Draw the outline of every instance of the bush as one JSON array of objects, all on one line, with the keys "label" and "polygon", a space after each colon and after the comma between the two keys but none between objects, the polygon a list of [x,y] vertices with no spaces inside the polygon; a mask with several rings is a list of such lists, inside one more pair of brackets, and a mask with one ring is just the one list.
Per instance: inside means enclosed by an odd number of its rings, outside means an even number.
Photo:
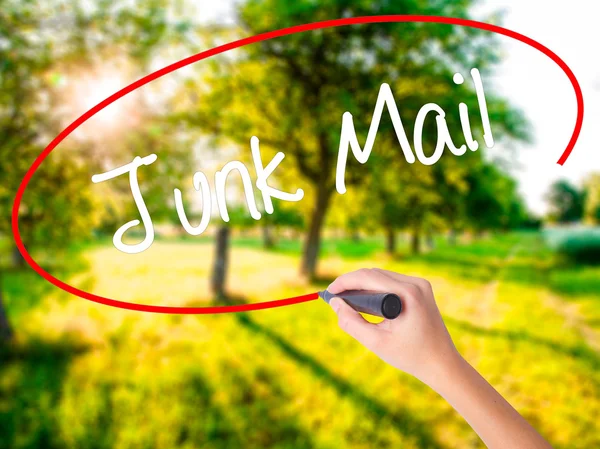
[{"label": "bush", "polygon": [[556,247],[559,253],[578,263],[600,264],[600,228],[578,228],[563,234],[556,243]]}]

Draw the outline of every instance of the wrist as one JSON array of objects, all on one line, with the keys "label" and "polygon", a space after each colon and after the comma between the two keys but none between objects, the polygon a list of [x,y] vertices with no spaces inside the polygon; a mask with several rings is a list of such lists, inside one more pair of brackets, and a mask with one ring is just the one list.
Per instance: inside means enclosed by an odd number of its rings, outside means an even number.
[{"label": "wrist", "polygon": [[436,357],[427,371],[421,379],[426,384],[443,396],[449,387],[451,388],[463,377],[462,373],[464,373],[469,364],[454,347]]}]

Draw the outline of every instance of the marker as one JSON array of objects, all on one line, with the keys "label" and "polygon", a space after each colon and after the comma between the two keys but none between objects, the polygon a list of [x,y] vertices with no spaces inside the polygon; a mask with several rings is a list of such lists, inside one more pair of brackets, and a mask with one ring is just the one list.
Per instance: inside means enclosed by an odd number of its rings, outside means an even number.
[{"label": "marker", "polygon": [[356,311],[389,319],[395,319],[402,312],[402,303],[398,295],[391,293],[384,293],[375,291],[357,290],[349,290],[337,294],[333,294],[326,290],[318,293],[321,298],[328,304],[333,297],[340,297]]}]

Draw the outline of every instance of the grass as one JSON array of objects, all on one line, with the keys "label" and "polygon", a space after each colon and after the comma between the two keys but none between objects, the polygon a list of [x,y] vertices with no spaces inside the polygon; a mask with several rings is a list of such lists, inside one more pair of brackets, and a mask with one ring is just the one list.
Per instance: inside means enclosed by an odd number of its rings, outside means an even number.
[{"label": "grass", "polygon": [[[142,314],[115,309],[68,296],[28,271],[5,273],[4,288],[10,316],[18,333],[16,344],[0,353],[0,448],[275,448],[471,448],[484,447],[468,426],[441,398],[414,379],[387,366],[339,330],[335,318],[325,304],[317,301],[289,307],[235,315],[195,316]],[[323,280],[310,286],[297,278],[300,244],[281,241],[278,250],[265,251],[251,238],[234,240],[228,289],[233,295],[247,301],[262,301],[315,291],[342,272],[365,266],[377,266],[430,278],[452,336],[465,357],[558,448],[592,448],[600,446],[595,417],[600,416],[600,297],[598,283],[600,268],[563,265],[535,234],[506,234],[455,247],[438,240],[436,249],[419,257],[389,257],[383,253],[383,242],[375,239],[361,241],[327,240],[320,266]],[[60,266],[54,270],[78,286],[103,295],[136,302],[175,305],[210,304],[207,281],[213,248],[209,241],[164,241],[157,241],[147,252],[134,256],[121,254],[109,245],[94,245],[73,256],[74,267]]]}]

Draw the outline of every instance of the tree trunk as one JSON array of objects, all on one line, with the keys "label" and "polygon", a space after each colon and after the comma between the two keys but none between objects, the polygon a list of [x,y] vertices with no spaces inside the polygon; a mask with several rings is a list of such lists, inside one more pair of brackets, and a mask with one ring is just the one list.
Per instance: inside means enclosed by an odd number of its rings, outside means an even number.
[{"label": "tree trunk", "polygon": [[411,238],[411,249],[413,254],[419,254],[421,250],[421,239],[420,232],[418,229],[414,229]]},{"label": "tree trunk", "polygon": [[263,240],[264,248],[269,249],[274,248],[275,244],[272,232],[272,228],[270,224],[265,224],[262,226],[263,236]]},{"label": "tree trunk", "polygon": [[305,241],[300,271],[301,275],[305,276],[309,279],[314,279],[316,273],[317,261],[320,248],[321,232],[330,198],[330,194],[324,186],[320,185],[317,190],[314,208],[312,212],[307,236]]},{"label": "tree trunk", "polygon": [[211,289],[213,294],[216,299],[222,299],[226,297],[225,290],[225,283],[228,263],[229,243],[229,238],[230,228],[223,226],[217,230],[215,245],[215,256],[211,279]]},{"label": "tree trunk", "polygon": [[395,253],[396,249],[396,235],[395,230],[391,227],[387,227],[386,230],[386,249],[388,254],[392,255]]},{"label": "tree trunk", "polygon": [[25,262],[25,260],[23,256],[16,245],[13,246],[12,254],[12,258],[13,266],[20,268],[24,266]]},{"label": "tree trunk", "polygon": [[4,342],[10,341],[12,339],[13,333],[4,308],[3,293],[3,288],[2,283],[0,277],[0,344]]}]

